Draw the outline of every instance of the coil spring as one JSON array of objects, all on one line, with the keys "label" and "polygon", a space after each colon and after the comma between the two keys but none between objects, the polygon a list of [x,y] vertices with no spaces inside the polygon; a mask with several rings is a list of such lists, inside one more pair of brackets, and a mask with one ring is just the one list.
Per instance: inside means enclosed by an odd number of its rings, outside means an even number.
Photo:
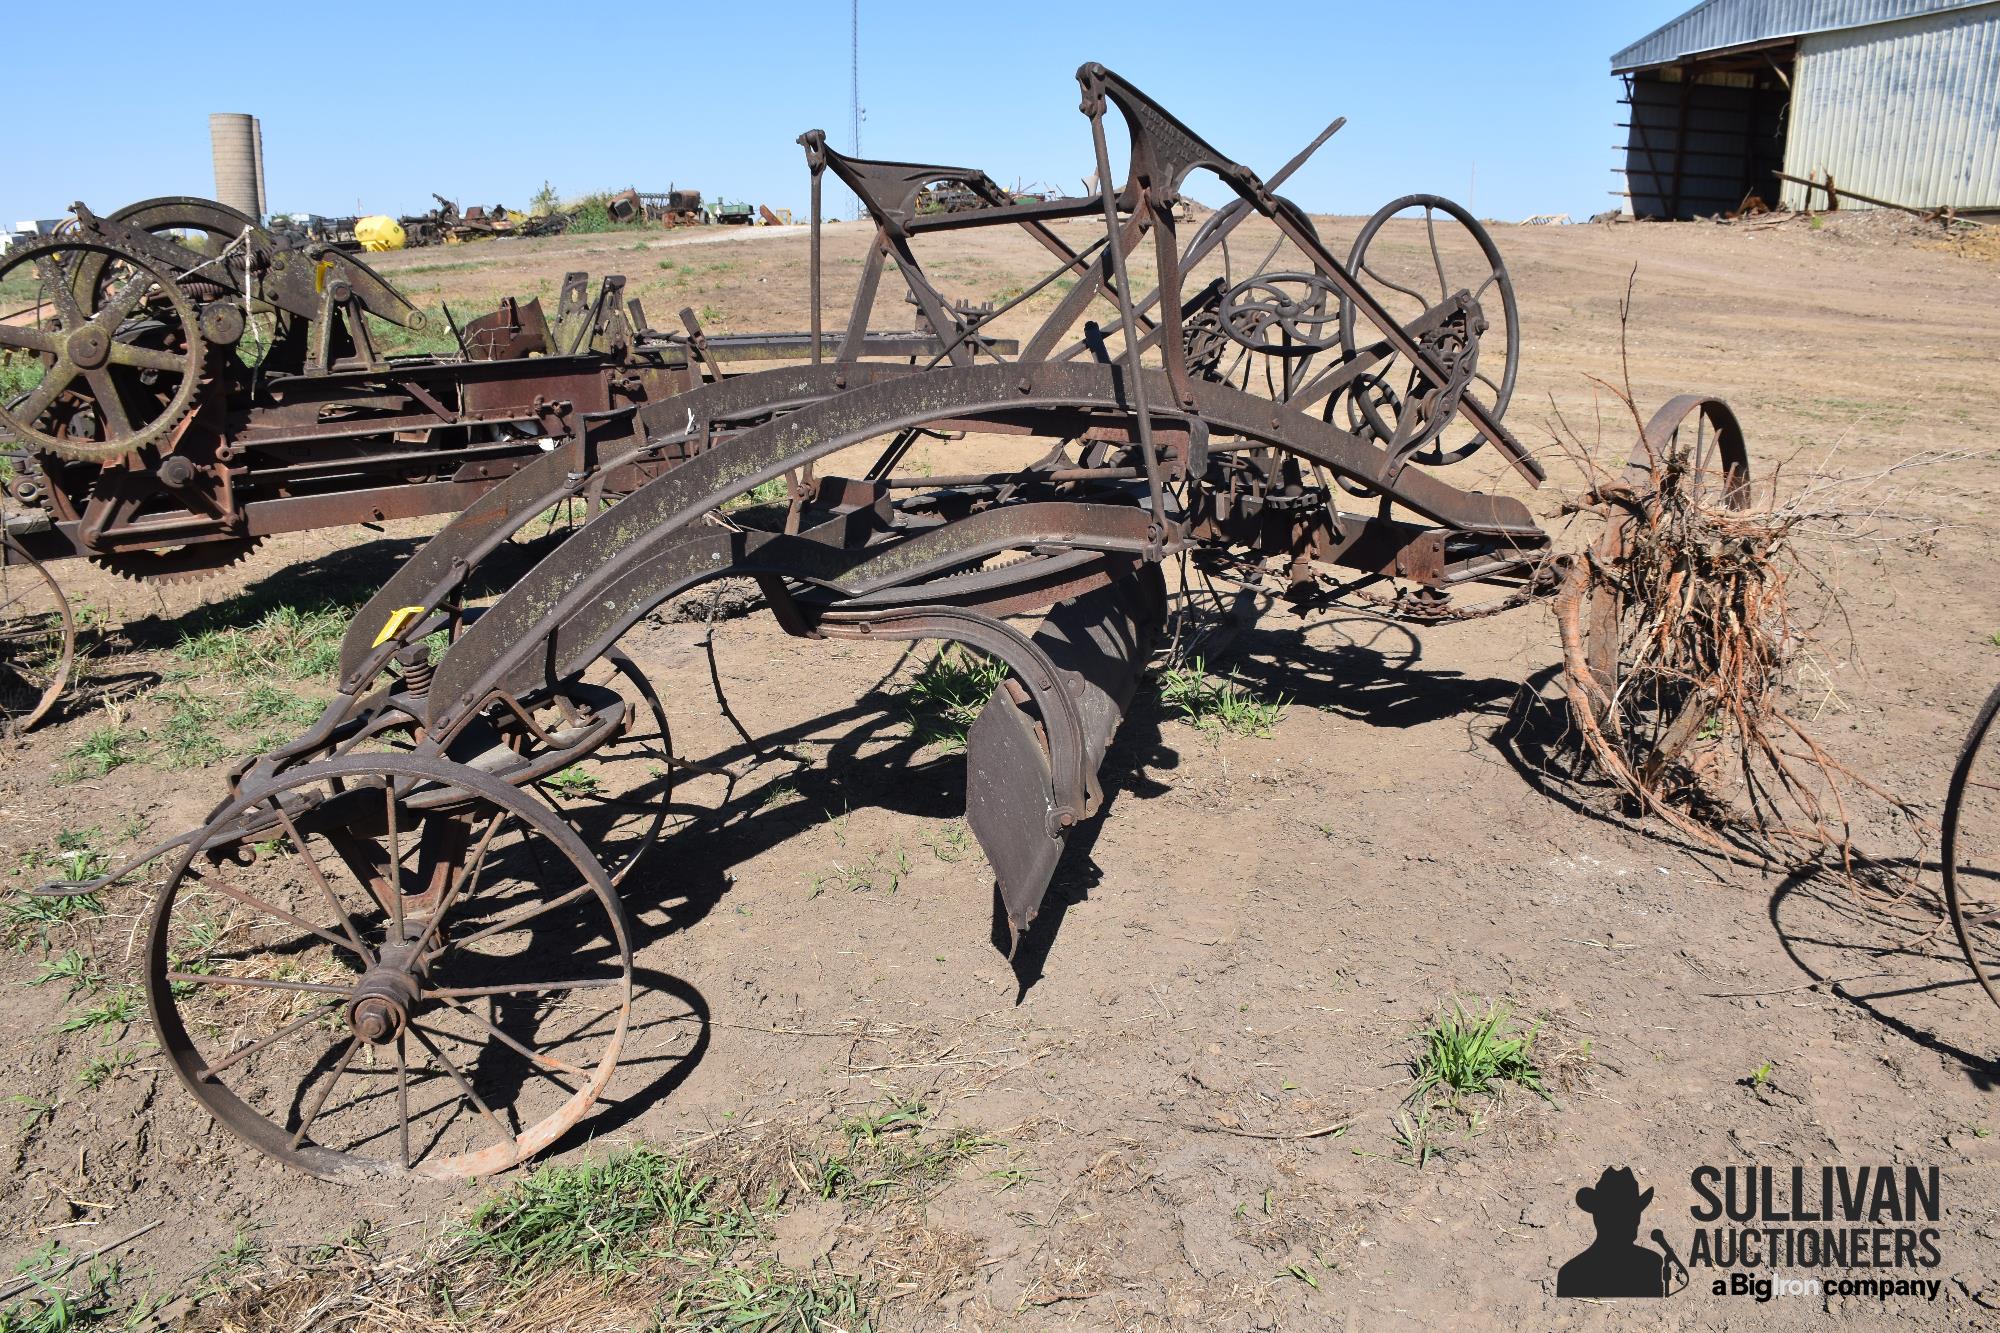
[{"label": "coil spring", "polygon": [[427,649],[410,662],[399,661],[400,673],[403,686],[408,693],[419,698],[427,697],[436,670]]}]

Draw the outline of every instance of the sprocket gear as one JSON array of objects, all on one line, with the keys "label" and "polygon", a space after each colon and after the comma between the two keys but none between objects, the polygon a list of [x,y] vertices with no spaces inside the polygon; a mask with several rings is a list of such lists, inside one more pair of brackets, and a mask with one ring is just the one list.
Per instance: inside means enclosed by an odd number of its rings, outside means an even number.
[{"label": "sprocket gear", "polygon": [[173,584],[195,582],[209,578],[241,562],[262,545],[263,537],[254,536],[227,539],[162,549],[90,554],[87,559],[93,564],[132,581]]}]

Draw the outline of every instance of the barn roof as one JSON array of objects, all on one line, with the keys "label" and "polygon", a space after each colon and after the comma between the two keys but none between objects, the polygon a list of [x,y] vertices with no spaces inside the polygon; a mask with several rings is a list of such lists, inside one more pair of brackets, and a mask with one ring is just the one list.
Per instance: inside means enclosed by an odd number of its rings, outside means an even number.
[{"label": "barn roof", "polygon": [[1992,3],[1996,0],[1707,0],[1611,56],[1613,73],[1674,63],[1699,54],[1743,48],[1807,34],[1853,28]]}]

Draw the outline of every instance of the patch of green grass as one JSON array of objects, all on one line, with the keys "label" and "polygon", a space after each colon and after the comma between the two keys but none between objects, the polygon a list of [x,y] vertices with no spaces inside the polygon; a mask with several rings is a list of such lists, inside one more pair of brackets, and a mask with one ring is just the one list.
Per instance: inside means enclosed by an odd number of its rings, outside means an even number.
[{"label": "patch of green grass", "polygon": [[124,1322],[130,1312],[120,1310],[117,1295],[121,1274],[115,1263],[101,1262],[85,1265],[80,1271],[66,1267],[72,1258],[69,1249],[51,1241],[26,1258],[15,1270],[21,1277],[33,1274],[38,1278],[26,1294],[0,1308],[0,1333],[61,1333],[105,1327]]},{"label": "patch of green grass", "polygon": [[836,862],[828,869],[812,876],[809,898],[815,898],[830,888],[838,888],[853,893],[881,890],[893,896],[912,867],[907,853],[900,844],[889,851],[874,851],[861,861]]},{"label": "patch of green grass", "polygon": [[969,730],[992,695],[1009,674],[1005,664],[951,642],[941,647],[898,692],[911,720],[912,736],[922,748],[937,746],[948,752],[963,751]]},{"label": "patch of green grass", "polygon": [[600,779],[594,774],[580,765],[572,765],[544,779],[543,784],[564,799],[581,799],[597,794],[602,786]]},{"label": "patch of green grass", "polygon": [[1494,1082],[1520,1086],[1551,1102],[1533,1052],[1539,1026],[1520,1027],[1505,1004],[1494,1002],[1476,1016],[1455,998],[1438,1019],[1419,1034],[1421,1048],[1410,1064],[1415,1084],[1410,1101],[1438,1093],[1454,1099],[1475,1093],[1492,1095]]},{"label": "patch of green grass", "polygon": [[656,1316],[658,1328],[773,1330],[852,1330],[859,1333],[871,1328],[861,1287],[855,1280],[839,1277],[820,1278],[799,1274],[766,1259],[750,1265],[732,1265],[711,1269],[692,1282],[677,1289]]},{"label": "patch of green grass", "polygon": [[1395,1145],[1393,1160],[1422,1169],[1442,1151],[1433,1144],[1430,1124],[1432,1108],[1426,1107],[1413,1117],[1408,1110],[1398,1111],[1393,1122],[1393,1134]]},{"label": "patch of green grass", "polygon": [[169,712],[154,738],[154,757],[169,770],[204,767],[225,758],[229,751],[216,732],[222,710],[213,699],[184,688],[168,692]]},{"label": "patch of green grass", "polygon": [[16,874],[52,869],[68,880],[83,880],[93,878],[109,867],[109,857],[97,845],[102,833],[98,826],[64,830],[58,833],[52,850],[32,849],[22,854],[17,865]]},{"label": "patch of green grass", "polygon": [[97,1056],[88,1061],[79,1072],[77,1082],[80,1087],[95,1091],[141,1059],[141,1053],[133,1050],[116,1050],[107,1055]]},{"label": "patch of green grass", "polygon": [[715,1194],[715,1177],[696,1173],[686,1162],[642,1146],[601,1160],[543,1167],[475,1210],[460,1240],[467,1257],[493,1261],[520,1284],[549,1273],[612,1276],[637,1273],[646,1262],[685,1244],[724,1254],[741,1239],[759,1233],[758,1221],[745,1207],[723,1203]]},{"label": "patch of green grass", "polygon": [[979,850],[973,841],[969,826],[962,820],[954,820],[933,836],[925,840],[925,845],[939,861],[949,864],[955,864],[977,854]]},{"label": "patch of green grass", "polygon": [[58,783],[72,783],[107,775],[114,770],[138,759],[142,736],[118,721],[92,729],[82,741],[68,751],[66,764],[55,774]]},{"label": "patch of green grass", "polygon": [[95,893],[57,897],[46,897],[18,891],[5,902],[0,904],[0,934],[17,947],[23,947],[31,937],[37,939],[43,948],[49,947],[50,936],[57,927],[72,924],[82,918],[100,916],[105,909],[101,897]]},{"label": "patch of green grass", "polygon": [[40,969],[30,984],[38,986],[60,981],[66,985],[66,999],[72,999],[83,992],[93,992],[102,987],[104,975],[89,956],[74,947],[53,958],[44,958]]},{"label": "patch of green grass", "polygon": [[1195,657],[1186,665],[1162,670],[1159,679],[1161,701],[1180,719],[1216,737],[1224,733],[1269,740],[1288,702],[1282,695],[1275,701],[1262,700],[1233,676],[1222,680],[1209,675],[1202,657]]},{"label": "patch of green grass", "polygon": [[932,1120],[932,1111],[919,1100],[897,1099],[875,1112],[842,1121],[843,1148],[818,1153],[807,1162],[802,1173],[822,1200],[873,1200],[896,1188],[918,1191],[944,1178],[958,1165],[1000,1145],[998,1141],[969,1130],[960,1129],[938,1140],[924,1140],[923,1133]]},{"label": "patch of green grass", "polygon": [[0,351],[0,402],[5,402],[26,393],[40,384],[46,372],[46,366],[40,359],[26,352],[9,349]]},{"label": "patch of green grass", "polygon": [[136,988],[124,988],[106,997],[96,1004],[63,1020],[58,1030],[65,1033],[84,1031],[116,1025],[122,1030],[138,1017],[142,1008],[142,996]]},{"label": "patch of green grass", "polygon": [[40,1125],[50,1120],[58,1106],[58,1102],[36,1098],[25,1094],[12,1094],[5,1098],[6,1102],[20,1109],[22,1113],[19,1123],[19,1132],[24,1137],[32,1132]]},{"label": "patch of green grass", "polygon": [[266,608],[249,624],[211,623],[184,637],[172,652],[182,678],[205,675],[266,685],[275,679],[303,680],[325,678],[338,666],[339,646],[351,616],[351,608],[324,604],[312,607],[282,605]]}]

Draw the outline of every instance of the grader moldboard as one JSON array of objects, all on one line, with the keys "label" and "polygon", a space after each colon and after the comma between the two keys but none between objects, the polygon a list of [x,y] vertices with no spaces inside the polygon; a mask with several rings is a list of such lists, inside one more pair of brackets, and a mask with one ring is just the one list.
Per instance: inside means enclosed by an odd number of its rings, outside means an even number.
[{"label": "grader moldboard", "polygon": [[[808,356],[805,332],[705,335],[689,310],[681,332],[655,332],[617,274],[591,292],[586,274],[567,274],[553,322],[537,300],[504,299],[497,310],[459,325],[443,307],[456,351],[447,355],[387,355],[383,327],[422,329],[427,316],[363,261],[328,244],[296,244],[213,200],[163,197],[99,217],[79,203],[61,235],[11,249],[0,262],[0,352],[38,372],[35,384],[0,405],[0,454],[8,468],[0,567],[0,724],[18,732],[43,718],[61,696],[75,655],[75,621],[47,561],[80,556],[132,579],[171,581],[206,577],[242,559],[270,534],[454,512],[547,450],[583,441],[598,421],[742,374],[746,365]],[[631,490],[676,460],[669,449],[593,475],[591,501]],[[873,332],[859,339],[857,357],[933,358],[944,346],[932,334]],[[721,432],[796,402],[778,391],[745,390],[749,416],[718,405],[712,423]]]},{"label": "grader moldboard", "polygon": [[[1314,607],[1388,579],[1407,588],[1394,607],[1416,620],[1449,617],[1453,589],[1479,583],[1518,604],[1551,591],[1551,540],[1518,499],[1453,487],[1439,469],[1491,448],[1532,485],[1544,471],[1502,423],[1520,356],[1511,281],[1491,238],[1465,210],[1431,195],[1395,200],[1366,225],[1343,259],[1276,188],[1340,127],[1337,120],[1268,182],[1222,154],[1131,84],[1094,63],[1078,71],[1100,185],[1095,195],[1018,203],[981,171],[842,156],[816,130],[803,136],[813,195],[810,362],[605,412],[483,494],[404,565],[354,619],[341,650],[338,697],[304,735],[240,765],[211,819],[176,842],[147,943],[147,991],[160,1045],[187,1088],[229,1128],[279,1160],[335,1180],[480,1175],[523,1162],[580,1123],[613,1076],[632,1020],[635,958],[620,890],[662,829],[675,767],[664,704],[618,642],[663,601],[722,576],[754,577],[781,626],[803,637],[957,641],[1004,663],[1009,677],[980,713],[966,743],[968,822],[990,861],[1014,946],[1034,922],[1068,836],[1101,808],[1100,767],[1168,611],[1163,563],[1174,559]],[[927,275],[914,243],[966,228],[1020,227],[1052,255],[1050,272],[997,309],[952,302]],[[598,512],[489,606],[468,604],[469,576],[528,521],[635,468],[659,473]],[[876,227],[845,332],[822,354],[819,198],[828,171],[860,198]],[[1691,396],[1669,405],[1647,435],[1735,495],[1748,474],[1739,430],[1721,403]],[[939,349],[920,365],[864,359],[868,315],[892,263]],[[1176,220],[1183,181],[1197,169],[1214,174],[1234,198],[1184,237]],[[926,438],[988,462],[951,475],[904,475],[905,457]],[[779,477],[790,481],[784,519],[749,527],[727,503]],[[1055,305],[1014,348],[988,326],[1046,292]],[[1250,218],[1264,218],[1278,239],[1247,273],[1230,247]],[[915,201],[937,187],[972,191],[981,208],[925,215]],[[816,473],[816,463],[862,445],[874,460],[859,477]],[[1106,113],[1115,106],[1130,140],[1122,186],[1109,156]],[[1389,221],[1408,215],[1420,229],[1400,268]],[[1142,293],[1132,279],[1149,241],[1155,281]],[[1614,681],[1618,653],[1593,643],[1593,663]],[[1592,626],[1616,624],[1614,605],[1592,609]]]}]

